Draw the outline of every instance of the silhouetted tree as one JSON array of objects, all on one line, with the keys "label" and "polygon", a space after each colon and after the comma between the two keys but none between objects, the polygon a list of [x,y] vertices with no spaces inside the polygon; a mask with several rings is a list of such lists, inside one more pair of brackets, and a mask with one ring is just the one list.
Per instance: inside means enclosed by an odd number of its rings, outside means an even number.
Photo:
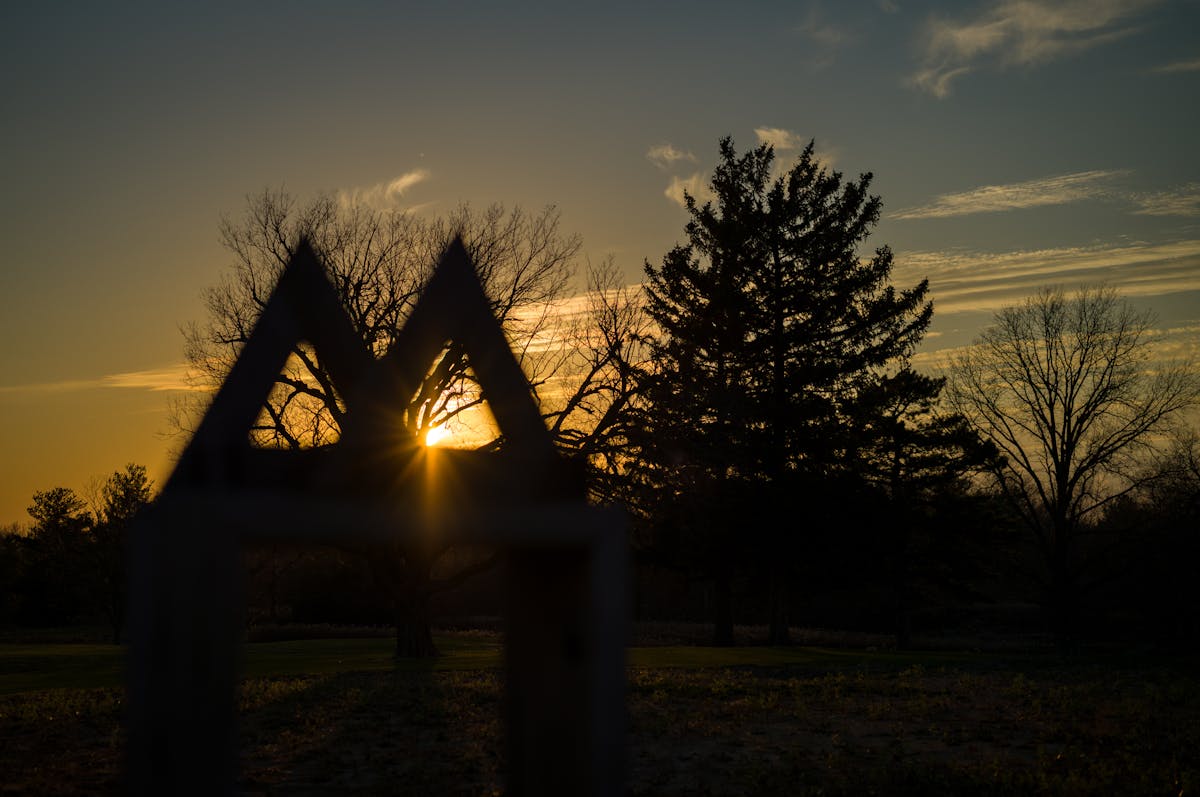
[{"label": "silhouetted tree", "polygon": [[596,503],[630,503],[630,451],[640,427],[641,388],[646,356],[642,341],[648,325],[639,289],[623,284],[619,270],[610,259],[589,270],[586,293],[568,300],[569,311],[556,313],[561,328],[550,337],[558,354],[542,370],[554,376],[537,381],[543,386],[536,387],[547,426],[560,451],[587,463],[589,498]]},{"label": "silhouetted tree", "polygon": [[1137,554],[1130,557],[1137,565],[1135,589],[1145,623],[1157,641],[1170,647],[1196,650],[1200,648],[1200,581],[1195,576],[1195,563],[1200,560],[1200,536],[1196,531],[1200,526],[1200,437],[1194,428],[1179,437],[1157,464],[1158,477],[1150,481],[1139,497],[1145,512],[1146,531],[1135,539]]},{"label": "silhouetted tree", "polygon": [[1040,549],[1046,570],[1046,599],[1060,643],[1068,641],[1076,616],[1081,570],[1080,535],[1089,519],[1096,519],[1100,510],[1144,481],[1138,463],[1153,451],[1155,439],[1183,409],[1195,403],[1200,392],[1196,372],[1183,363],[1153,363],[1153,315],[1138,311],[1108,287],[1083,287],[1069,299],[1060,288],[1045,288],[1020,304],[1002,309],[972,346],[953,359],[948,399],[1005,455],[993,472],[997,484],[1019,512]]},{"label": "silhouetted tree", "polygon": [[[625,355],[622,326],[631,321],[609,263],[591,271],[593,308],[583,314],[599,332],[584,339],[561,311],[578,269],[581,238],[560,232],[558,211],[551,206],[536,215],[494,204],[480,212],[464,204],[448,215],[430,220],[404,211],[382,211],[323,195],[304,207],[283,192],[267,191],[250,199],[243,219],[222,222],[222,242],[235,257],[229,278],[206,293],[208,320],[185,329],[187,359],[202,387],[217,387],[237,357],[299,240],[305,236],[323,260],[354,326],[377,358],[388,353],[447,243],[460,234],[498,318],[543,406],[550,428],[563,449],[589,459],[598,475],[612,468],[605,458],[620,440],[622,416],[632,384],[620,359]],[[345,409],[317,353],[300,344],[281,373],[252,434],[258,444],[294,448],[325,445],[336,441]],[[428,615],[429,596],[459,583],[466,572],[434,578],[435,566],[446,548],[412,545],[368,555],[380,583],[389,587],[397,616],[397,656],[435,656]],[[484,401],[462,347],[453,342],[433,365],[415,397],[398,397],[397,421],[415,441],[436,427],[465,423]],[[500,449],[505,441],[477,422],[468,424],[475,446]],[[200,408],[191,406],[175,413],[184,431]],[[496,559],[481,552],[476,570],[491,565]]]},{"label": "silhouetted tree", "polygon": [[33,520],[28,536],[28,566],[25,573],[24,604],[25,612],[24,621],[33,624],[56,625],[79,621],[87,613],[91,570],[88,556],[94,519],[83,500],[71,488],[55,487],[48,490],[35,492],[28,512]]},{"label": "silhouetted tree", "polygon": [[1178,650],[1195,650],[1200,647],[1200,583],[1195,576],[1195,563],[1200,557],[1200,483],[1200,437],[1195,429],[1183,429],[1144,466],[1138,487],[1108,503],[1101,519],[1088,524],[1088,543],[1093,536],[1105,543],[1098,556],[1097,575],[1084,586],[1090,587],[1083,605],[1095,623],[1100,623],[1110,639],[1119,634],[1130,640]]},{"label": "silhouetted tree", "polygon": [[[549,206],[537,215],[495,204],[480,212],[465,204],[446,217],[430,220],[400,210],[380,211],[362,204],[346,205],[331,195],[322,195],[303,207],[283,191],[267,191],[248,199],[245,215],[239,220],[222,220],[221,243],[235,256],[228,277],[205,293],[208,318],[185,326],[185,354],[197,387],[216,388],[236,359],[301,237],[306,237],[323,260],[354,327],[375,356],[387,354],[445,246],[457,234],[462,234],[498,320],[514,338],[527,342],[544,327],[546,316],[535,311],[564,295],[574,276],[581,239],[558,231],[558,211]],[[258,444],[291,448],[322,445],[335,440],[345,410],[320,359],[309,347],[300,344],[276,384],[253,435]],[[414,439],[421,439],[431,429],[468,413],[483,401],[473,386],[463,352],[453,347],[445,351],[416,397],[396,417]],[[186,433],[202,408],[187,405],[175,413],[176,422]]]},{"label": "silhouetted tree", "polygon": [[[992,444],[984,442],[961,415],[944,413],[939,406],[939,397],[946,379],[921,375],[906,367],[895,374],[883,376],[857,393],[852,419],[856,421],[854,453],[862,465],[860,472],[880,499],[880,514],[876,526],[882,537],[894,616],[897,648],[908,648],[911,641],[911,591],[919,537],[929,538],[929,531],[938,527],[939,515],[948,514],[950,504],[969,501],[972,477],[995,465],[997,451]],[[926,546],[921,559],[928,565],[935,553]]]},{"label": "silhouetted tree", "polygon": [[126,569],[128,530],[133,519],[151,499],[152,484],[143,465],[129,463],[124,469],[116,471],[105,480],[100,491],[100,506],[93,532],[92,579],[95,586],[95,595],[110,625],[114,645],[120,642],[126,614],[127,596],[127,580]]},{"label": "silhouetted tree", "polygon": [[[645,458],[667,495],[700,502],[701,507],[725,507],[729,522],[702,508],[710,530],[696,529],[703,546],[729,570],[737,551],[753,550],[768,576],[771,604],[769,642],[788,642],[788,590],[792,565],[817,535],[835,533],[834,527],[813,528],[810,519],[833,515],[822,503],[822,482],[835,470],[850,467],[851,425],[847,420],[859,391],[902,365],[926,330],[932,313],[925,280],[910,290],[898,291],[888,283],[894,259],[886,245],[864,258],[859,250],[878,220],[881,201],[868,193],[870,173],[850,182],[818,163],[811,142],[781,176],[773,176],[774,149],[766,143],[740,156],[728,136],[720,141],[720,160],[710,183],[715,199],[700,205],[686,193],[688,243],[668,251],[659,267],[646,263],[647,310],[658,328],[649,339],[654,365],[647,396],[651,406]],[[717,641],[730,639],[727,617],[717,625]],[[729,573],[717,573],[718,589]]]},{"label": "silhouetted tree", "polygon": [[26,531],[20,524],[16,522],[0,527],[0,624],[7,625],[15,623],[22,617],[24,610],[24,599],[25,575],[28,568],[28,547]]}]

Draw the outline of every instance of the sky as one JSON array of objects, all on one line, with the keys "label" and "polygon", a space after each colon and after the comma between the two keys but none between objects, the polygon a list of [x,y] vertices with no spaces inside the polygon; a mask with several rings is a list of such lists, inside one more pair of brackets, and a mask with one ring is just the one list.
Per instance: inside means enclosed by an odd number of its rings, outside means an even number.
[{"label": "sky", "polygon": [[321,192],[426,214],[447,212],[460,203],[559,208],[563,230],[581,234],[588,259],[612,256],[630,285],[684,236],[683,190],[703,198],[721,137],[731,136],[739,152],[769,141],[783,165],[811,140],[824,163],[850,180],[868,171],[884,212],[868,246],[891,245],[898,288],[929,278],[936,315],[917,362],[933,366],[948,348],[968,344],[998,309],[1044,286],[1105,282],[1152,311],[1176,351],[1197,351],[1200,314],[1200,0],[748,2],[563,3],[423,2],[89,3],[45,1],[0,7],[3,122],[0,135],[0,526],[26,522],[33,492],[63,485],[80,491],[132,461],[163,483],[180,442],[167,434],[169,404],[184,384],[182,324],[203,319],[202,291],[222,279],[232,261],[218,241],[219,221],[243,213],[247,196],[280,187],[303,201]]}]

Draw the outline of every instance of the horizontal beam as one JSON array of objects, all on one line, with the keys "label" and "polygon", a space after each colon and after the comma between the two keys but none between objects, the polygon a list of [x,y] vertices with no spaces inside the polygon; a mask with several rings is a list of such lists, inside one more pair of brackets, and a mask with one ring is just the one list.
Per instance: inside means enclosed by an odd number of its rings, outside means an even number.
[{"label": "horizontal beam", "polygon": [[382,544],[431,542],[494,545],[504,547],[592,547],[598,540],[624,533],[626,517],[618,508],[589,506],[575,502],[552,503],[421,507],[390,502],[301,497],[292,492],[220,490],[209,487],[198,489],[177,488],[161,497],[149,510],[155,516],[182,516],[190,518],[186,528],[233,535],[245,542],[295,542],[321,544],[357,543]]}]

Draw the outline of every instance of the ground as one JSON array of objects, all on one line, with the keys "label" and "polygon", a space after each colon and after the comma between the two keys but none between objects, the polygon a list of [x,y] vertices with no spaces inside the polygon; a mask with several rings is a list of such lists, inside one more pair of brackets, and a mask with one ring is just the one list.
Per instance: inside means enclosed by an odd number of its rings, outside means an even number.
[{"label": "ground", "polygon": [[[1089,655],[1067,661],[1049,652],[1008,651],[899,653],[851,646],[721,651],[677,646],[631,648],[628,700],[628,795],[1054,794],[1188,795],[1200,790],[1200,679],[1194,660],[1160,656]],[[438,667],[388,668],[348,648],[340,670],[324,657],[328,641],[294,642],[286,651],[293,669],[302,670],[308,649],[315,673],[248,674],[241,691],[241,793],[246,795],[399,794],[493,795],[503,793],[504,750],[500,708],[503,684],[495,657],[498,638],[443,635],[450,652]],[[17,690],[0,696],[0,768],[3,793],[81,795],[120,793],[123,692],[111,687]],[[260,665],[278,670],[277,648]]]}]

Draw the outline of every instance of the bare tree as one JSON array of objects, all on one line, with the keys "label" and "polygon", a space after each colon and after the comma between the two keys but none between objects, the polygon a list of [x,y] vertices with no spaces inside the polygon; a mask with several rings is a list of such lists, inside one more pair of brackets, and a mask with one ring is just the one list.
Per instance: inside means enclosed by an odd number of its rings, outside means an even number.
[{"label": "bare tree", "polygon": [[[304,207],[280,189],[249,197],[244,217],[221,221],[221,242],[235,256],[227,276],[204,294],[207,320],[184,327],[185,355],[196,387],[210,389],[219,386],[240,352],[301,236],[306,236],[325,263],[354,327],[377,358],[388,353],[440,254],[455,234],[462,235],[497,317],[514,339],[535,337],[539,330],[528,308],[549,303],[565,294],[576,272],[581,238],[559,232],[557,210],[549,206],[537,215],[495,204],[480,212],[463,204],[448,216],[430,221],[403,211],[379,211],[364,205],[345,205],[332,195],[321,195]],[[345,410],[329,376],[311,347],[296,346],[252,433],[259,445],[293,448],[325,444],[336,440]],[[431,371],[431,377],[402,417],[409,433],[416,437],[479,404],[479,396],[469,388],[468,367],[462,352],[451,347]],[[195,392],[191,404],[177,407],[172,420],[184,432],[200,416]]]},{"label": "bare tree", "polygon": [[[351,321],[376,358],[387,355],[447,243],[461,235],[492,306],[537,394],[551,399],[544,410],[557,438],[569,449],[587,455],[588,432],[614,427],[603,413],[589,424],[586,415],[595,411],[594,398],[609,389],[599,385],[620,378],[611,358],[591,369],[581,367],[589,358],[563,335],[576,327],[562,313],[579,266],[580,236],[559,231],[559,213],[552,205],[535,214],[494,204],[481,211],[463,204],[444,217],[428,219],[400,211],[381,211],[362,205],[346,205],[326,194],[303,206],[283,191],[269,190],[248,199],[245,215],[222,223],[221,240],[234,257],[228,277],[205,294],[208,319],[184,328],[186,357],[199,387],[216,388],[231,368],[302,235],[324,260]],[[327,445],[338,439],[345,408],[317,353],[303,343],[293,350],[251,434],[258,445],[293,448]],[[395,547],[387,557],[369,557],[375,574],[391,590],[397,618],[397,656],[435,655],[428,618],[430,596],[493,564],[493,557],[481,556],[473,566],[433,578],[445,549]],[[410,437],[420,439],[431,429],[462,421],[485,402],[463,350],[453,341],[432,366],[416,395],[396,410]],[[177,428],[187,431],[203,406],[178,406],[174,415]],[[603,267],[589,271],[594,287],[608,287],[617,272]],[[499,448],[504,442],[486,431],[472,443],[482,448]],[[620,336],[613,323],[598,315],[599,328]],[[595,289],[589,295],[610,295]]]},{"label": "bare tree", "polygon": [[542,362],[548,377],[540,380],[539,396],[549,429],[559,449],[584,459],[588,466],[590,498],[598,502],[626,502],[625,478],[633,429],[647,355],[643,342],[650,320],[643,310],[642,289],[623,284],[619,270],[611,258],[588,270],[587,292],[569,300],[570,310],[556,314],[561,327],[554,336],[557,355]]},{"label": "bare tree", "polygon": [[993,475],[1032,533],[1047,566],[1049,604],[1060,641],[1072,629],[1081,576],[1080,535],[1089,519],[1103,507],[1139,484],[1139,462],[1151,453],[1158,438],[1181,411],[1197,402],[1200,390],[1196,372],[1186,362],[1154,363],[1153,315],[1138,311],[1109,287],[1084,287],[1068,298],[1060,288],[1045,288],[1019,305],[1002,309],[972,347],[953,358],[947,400],[998,447],[1003,456]]}]

